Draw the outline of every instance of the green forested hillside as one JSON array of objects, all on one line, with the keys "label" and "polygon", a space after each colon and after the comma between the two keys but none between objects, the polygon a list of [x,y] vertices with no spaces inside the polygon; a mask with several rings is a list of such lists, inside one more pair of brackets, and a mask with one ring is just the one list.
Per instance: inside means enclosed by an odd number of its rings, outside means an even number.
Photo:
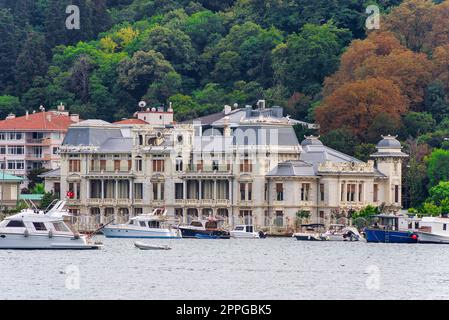
[{"label": "green forested hillside", "polygon": [[[38,108],[40,104],[50,107],[62,102],[72,111],[80,113],[83,118],[95,117],[111,120],[129,116],[134,112],[138,101],[145,98],[151,106],[166,105],[169,100],[173,102],[178,120],[212,112],[222,107],[224,103],[250,103],[261,97],[288,106],[289,112],[293,117],[314,118],[308,111],[315,102],[319,101],[324,78],[337,70],[340,55],[353,38],[365,38],[364,28],[366,1],[352,0],[263,0],[201,0],[195,1],[177,0],[0,0],[0,33],[2,37],[0,54],[0,118],[12,110],[19,114]],[[66,7],[70,4],[78,5],[81,13],[81,30],[65,29]],[[385,11],[400,1],[378,1]]]}]

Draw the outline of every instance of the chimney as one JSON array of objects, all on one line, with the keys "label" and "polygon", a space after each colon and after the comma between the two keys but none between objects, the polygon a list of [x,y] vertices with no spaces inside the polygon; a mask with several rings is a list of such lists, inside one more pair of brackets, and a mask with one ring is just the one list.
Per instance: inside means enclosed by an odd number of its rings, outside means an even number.
[{"label": "chimney", "polygon": [[11,113],[6,117],[6,121],[7,120],[15,119],[16,118],[15,114]]},{"label": "chimney", "polygon": [[71,114],[70,117],[71,121],[77,123],[81,120],[80,119],[79,114]]},{"label": "chimney", "polygon": [[232,107],[228,105],[226,105],[225,104],[224,109],[223,111],[225,115],[227,115],[232,111]]},{"label": "chimney", "polygon": [[29,113],[27,109],[26,112],[25,119],[28,120],[29,118]]},{"label": "chimney", "polygon": [[57,110],[60,111],[64,111],[65,109],[65,107],[62,102],[57,106]]},{"label": "chimney", "polygon": [[264,100],[258,100],[257,104],[258,108],[258,109],[263,110],[265,109],[266,105],[266,101]]},{"label": "chimney", "polygon": [[223,133],[224,137],[230,137],[231,135],[231,131],[229,123],[229,116],[225,116],[227,117],[224,117],[224,128]]},{"label": "chimney", "polygon": [[245,114],[246,118],[247,118],[251,117],[252,111],[252,107],[251,105],[247,105],[245,106],[246,116]]}]

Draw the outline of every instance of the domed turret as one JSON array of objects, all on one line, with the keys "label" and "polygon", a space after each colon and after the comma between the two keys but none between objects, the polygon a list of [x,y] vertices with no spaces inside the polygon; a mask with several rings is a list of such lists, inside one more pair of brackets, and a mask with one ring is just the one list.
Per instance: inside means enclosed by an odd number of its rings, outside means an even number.
[{"label": "domed turret", "polygon": [[402,149],[402,147],[400,143],[396,138],[398,137],[389,135],[387,136],[382,136],[383,139],[380,141],[379,142],[376,147],[379,149],[383,149],[385,148],[389,149],[393,149],[397,148]]},{"label": "domed turret", "polygon": [[319,136],[317,137],[312,135],[310,136],[304,136],[305,139],[301,142],[301,146],[305,146],[314,145],[322,146],[324,144],[319,140]]},{"label": "domed turret", "polygon": [[401,143],[397,140],[397,136],[394,136],[389,135],[385,136],[382,136],[382,138],[376,146],[377,150],[378,151],[370,156],[375,158],[379,157],[407,157],[408,155],[402,152],[402,148]]}]

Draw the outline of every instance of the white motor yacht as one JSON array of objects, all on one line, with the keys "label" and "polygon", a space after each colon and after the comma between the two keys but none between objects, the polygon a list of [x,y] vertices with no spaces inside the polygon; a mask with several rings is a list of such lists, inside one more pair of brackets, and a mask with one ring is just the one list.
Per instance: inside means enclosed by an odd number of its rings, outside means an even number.
[{"label": "white motor yacht", "polygon": [[78,232],[74,231],[72,225],[63,218],[71,215],[64,209],[65,201],[58,201],[52,209],[46,212],[42,210],[32,209],[25,209],[14,215],[6,217],[0,224],[0,249],[75,249],[79,250],[84,249],[99,249],[101,245],[93,242],[88,236],[79,234]]},{"label": "white motor yacht", "polygon": [[418,243],[426,243],[445,244],[449,244],[449,218],[445,217],[423,217],[420,223],[420,228],[414,232],[417,236]]},{"label": "white motor yacht", "polygon": [[181,233],[179,229],[172,225],[176,223],[174,220],[170,224],[170,219],[167,215],[167,210],[163,208],[156,208],[152,213],[139,215],[130,219],[126,224],[111,225],[103,227],[103,233],[106,237],[111,238],[181,238]]}]

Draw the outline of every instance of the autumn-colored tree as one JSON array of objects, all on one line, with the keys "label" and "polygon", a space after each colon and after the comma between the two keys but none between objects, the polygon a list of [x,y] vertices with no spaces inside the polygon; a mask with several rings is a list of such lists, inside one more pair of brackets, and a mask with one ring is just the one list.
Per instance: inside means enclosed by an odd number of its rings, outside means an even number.
[{"label": "autumn-colored tree", "polygon": [[316,111],[316,119],[321,126],[323,132],[327,132],[334,129],[344,126],[350,127],[359,138],[365,139],[368,129],[372,124],[374,120],[379,113],[384,113],[395,119],[399,119],[401,114],[407,111],[407,105],[406,98],[401,94],[401,90],[393,81],[382,78],[371,78],[364,80],[360,80],[345,84],[335,90],[332,94],[325,98],[323,103]]},{"label": "autumn-colored tree", "polygon": [[434,6],[432,0],[405,0],[402,4],[397,7],[392,9],[391,13],[385,18],[384,27],[388,30],[396,34],[403,44],[414,51],[421,51],[425,45],[426,37],[432,30],[432,10]]},{"label": "autumn-colored tree", "polygon": [[365,40],[354,40],[341,58],[339,70],[333,75],[325,79],[323,93],[326,96],[332,93],[338,86],[342,85],[346,82],[356,80],[355,71],[362,65],[364,61],[371,57],[384,56],[389,55],[393,50],[398,51],[402,50],[406,52],[407,48],[401,45],[398,39],[391,32],[372,32]]},{"label": "autumn-colored tree", "polygon": [[366,59],[359,68],[355,71],[356,79],[365,79],[369,77],[381,77],[391,80],[400,88],[403,95],[407,97],[407,102],[411,110],[417,111],[421,111],[422,103],[424,99],[425,89],[428,85],[431,79],[431,64],[426,55],[422,53],[416,53],[409,50],[393,50],[390,54],[382,56],[373,56]]},{"label": "autumn-colored tree", "polygon": [[449,44],[437,47],[434,51],[432,56],[433,68],[433,79],[438,81],[441,83],[446,94],[449,93]]}]

